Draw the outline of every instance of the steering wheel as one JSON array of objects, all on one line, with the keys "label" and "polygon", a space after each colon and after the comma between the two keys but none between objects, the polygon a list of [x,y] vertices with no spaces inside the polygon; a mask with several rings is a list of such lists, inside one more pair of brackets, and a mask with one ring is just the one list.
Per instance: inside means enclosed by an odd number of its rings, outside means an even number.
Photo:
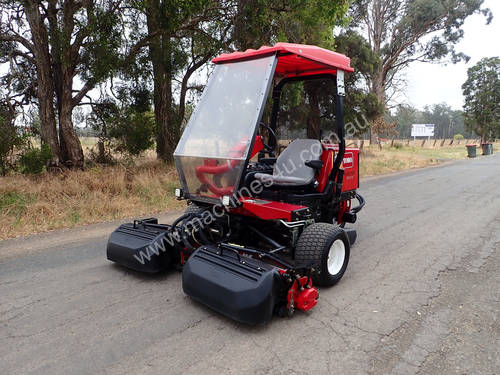
[{"label": "steering wheel", "polygon": [[274,146],[270,146],[270,145],[263,142],[264,150],[269,153],[273,153],[277,145],[278,144],[276,135],[272,128],[260,121],[259,126],[264,128],[268,131],[269,137],[269,142]]}]

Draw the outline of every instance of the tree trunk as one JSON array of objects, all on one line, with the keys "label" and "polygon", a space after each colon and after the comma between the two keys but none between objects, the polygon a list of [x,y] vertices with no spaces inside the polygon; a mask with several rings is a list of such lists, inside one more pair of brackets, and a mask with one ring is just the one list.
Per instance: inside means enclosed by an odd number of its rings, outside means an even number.
[{"label": "tree trunk", "polygon": [[84,164],[84,156],[82,146],[73,124],[72,119],[72,113],[74,108],[73,97],[73,78],[75,75],[76,64],[77,58],[72,51],[71,39],[74,31],[75,21],[74,16],[78,8],[74,2],[69,0],[64,0],[63,6],[62,18],[58,20],[55,7],[57,3],[53,1],[49,3],[49,28],[51,37],[52,53],[52,66],[54,78],[54,87],[56,95],[57,103],[59,126],[59,138],[61,150],[61,157],[63,162],[67,167],[74,168],[83,168]]},{"label": "tree trunk", "polygon": [[170,123],[169,119],[168,98],[168,91],[165,87],[165,82],[160,82],[159,78],[155,75],[154,80],[154,97],[155,117],[157,128],[156,138],[157,144],[156,146],[157,156],[161,160],[169,162],[173,160],[173,156],[174,146],[172,141],[169,127]]},{"label": "tree trunk", "polygon": [[69,104],[66,98],[62,100],[61,107],[59,114],[59,133],[61,144],[61,152],[65,165],[69,167],[79,168],[83,168],[84,164],[84,158],[82,146],[78,136],[74,128],[72,120],[72,111],[73,107],[70,100]]},{"label": "tree trunk", "polygon": [[310,110],[307,120],[307,138],[312,139],[320,139],[320,108],[318,94],[318,86],[316,82],[312,81],[310,82],[306,82],[305,87],[305,91],[309,100]]},{"label": "tree trunk", "polygon": [[[385,94],[385,74],[382,67],[378,72],[376,72],[373,78],[372,83],[372,90],[376,95],[380,103],[383,103],[385,108],[386,95]],[[372,123],[372,127],[370,130],[370,144],[376,143],[379,136],[379,131],[374,124],[381,124],[385,123],[384,114],[383,112],[382,114],[373,119]]]},{"label": "tree trunk", "polygon": [[33,47],[33,53],[36,61],[37,77],[37,95],[39,103],[39,113],[41,125],[41,141],[49,145],[53,154],[52,164],[58,165],[61,157],[60,146],[57,133],[56,119],[54,107],[54,89],[49,50],[48,43],[48,36],[39,11],[38,6],[35,2],[25,1],[25,8],[26,16],[29,24],[32,37]]},{"label": "tree trunk", "polygon": [[164,161],[169,162],[173,161],[173,153],[175,149],[178,138],[179,129],[175,119],[174,109],[172,105],[172,79],[170,73],[166,71],[163,62],[153,60],[154,88],[154,97],[155,117],[157,128],[157,133],[156,138],[157,144],[156,149],[158,158]]},{"label": "tree trunk", "polygon": [[71,63],[71,55],[69,52],[69,47],[66,46],[64,52],[61,52],[61,59],[56,60],[59,66],[54,68],[57,78],[56,91],[59,120],[59,135],[61,150],[61,156],[64,163],[67,167],[74,168],[83,168],[84,164],[84,156],[82,146],[73,124],[72,119],[72,112],[74,107],[73,102],[73,69]]},{"label": "tree trunk", "polygon": [[[149,46],[149,53],[153,68],[154,94],[154,107],[156,124],[157,128],[156,139],[157,143],[156,148],[158,158],[164,161],[169,162],[173,161],[173,155],[178,137],[179,131],[179,124],[177,124],[176,118],[172,102],[172,54],[169,35],[159,35],[157,39],[152,41]],[[151,0],[146,13],[147,19],[148,33],[153,34],[163,26],[158,18],[161,12],[157,8],[157,3]]]},{"label": "tree trunk", "polygon": [[107,160],[106,155],[104,140],[103,139],[99,139],[97,145],[98,153],[97,158],[97,162],[100,163],[106,163]]},{"label": "tree trunk", "polygon": [[[65,4],[64,20],[65,34],[70,37],[60,39],[60,32],[55,15],[55,2],[49,2],[50,14],[49,18],[52,47],[52,59],[50,54],[47,27],[44,23],[40,14],[38,2],[25,1],[25,11],[31,30],[37,69],[38,96],[40,109],[41,131],[42,140],[50,146],[53,153],[55,165],[63,162],[66,166],[82,168],[84,160],[81,144],[72,123],[72,111],[74,106],[72,102],[72,94],[74,70],[75,63],[71,54],[71,37],[74,24],[71,4]],[[54,91],[57,101],[59,128],[59,140],[58,137],[54,104]]]},{"label": "tree trunk", "polygon": [[154,96],[155,118],[157,126],[157,135],[156,137],[157,145],[156,149],[158,158],[164,161],[169,162],[173,161],[173,153],[175,149],[179,131],[178,126],[175,120],[175,113],[172,104],[172,79],[170,74],[165,71],[164,63],[153,60],[154,84]]}]

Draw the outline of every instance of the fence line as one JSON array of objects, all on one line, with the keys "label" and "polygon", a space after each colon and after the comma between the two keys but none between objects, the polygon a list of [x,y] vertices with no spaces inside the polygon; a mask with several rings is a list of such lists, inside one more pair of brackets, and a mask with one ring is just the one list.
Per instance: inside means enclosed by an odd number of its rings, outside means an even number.
[{"label": "fence line", "polygon": [[[408,138],[398,139],[394,137],[392,138],[378,138],[377,142],[373,144],[369,140],[361,139],[353,139],[347,140],[348,146],[359,147],[357,148],[363,149],[366,140],[371,146],[386,147],[400,147],[404,145],[415,147],[420,147],[435,148],[448,146],[449,147],[465,147],[465,145],[472,144],[481,145],[481,139],[479,138],[458,139],[450,138],[435,138],[429,141],[427,138],[414,140],[413,138]],[[492,143],[498,143],[500,140],[496,140]]]}]

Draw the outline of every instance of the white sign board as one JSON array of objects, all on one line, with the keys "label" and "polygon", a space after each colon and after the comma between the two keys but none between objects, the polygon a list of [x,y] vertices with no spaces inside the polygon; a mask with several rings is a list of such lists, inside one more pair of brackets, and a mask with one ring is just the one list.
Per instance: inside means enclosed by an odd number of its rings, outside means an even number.
[{"label": "white sign board", "polygon": [[412,124],[411,131],[411,136],[414,137],[429,137],[434,136],[434,129],[435,125],[433,124]]}]

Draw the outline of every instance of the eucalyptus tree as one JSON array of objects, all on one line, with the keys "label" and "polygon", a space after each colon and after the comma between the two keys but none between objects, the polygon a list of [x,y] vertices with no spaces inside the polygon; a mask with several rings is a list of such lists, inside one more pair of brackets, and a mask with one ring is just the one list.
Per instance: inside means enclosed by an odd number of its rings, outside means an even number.
[{"label": "eucalyptus tree", "polygon": [[172,155],[179,137],[186,111],[186,103],[193,76],[201,68],[227,44],[231,29],[234,3],[230,1],[198,0],[134,0],[126,2],[132,11],[127,18],[128,27],[132,29],[129,40],[130,48],[127,53],[126,64],[123,68],[124,75],[130,79],[142,75],[145,81],[153,80],[153,100],[156,128],[156,150],[159,158],[166,161],[173,161]]},{"label": "eucalyptus tree", "polygon": [[36,68],[36,77],[25,91],[25,95],[35,95],[39,107],[42,141],[49,145],[54,156],[53,163],[79,168],[83,167],[84,158],[81,144],[74,128],[72,118],[73,110],[96,84],[107,79],[117,63],[121,36],[118,13],[122,0],[26,0],[22,1],[2,0],[0,6],[2,13],[0,20],[0,41],[3,50],[17,66],[29,64]]},{"label": "eucalyptus tree", "polygon": [[158,157],[171,162],[173,152],[186,116],[186,101],[194,77],[209,60],[222,50],[255,48],[278,41],[309,42],[329,47],[333,46],[333,28],[347,11],[348,0],[336,2],[321,0],[306,2],[302,0],[282,1],[256,0],[133,0],[125,2],[131,11],[127,19],[128,29],[132,30],[129,36],[128,63],[124,65],[123,75],[135,81],[139,75],[144,75],[144,81],[153,80],[153,101],[157,130],[156,143]]},{"label": "eucalyptus tree", "polygon": [[483,142],[489,139],[500,138],[500,57],[492,57],[490,58],[484,58],[468,70],[466,82],[462,86],[463,92],[465,99],[464,110],[466,125],[470,131],[472,130],[482,137]]},{"label": "eucalyptus tree", "polygon": [[477,13],[484,15],[488,24],[491,20],[492,16],[490,9],[482,8],[483,0],[355,0],[351,9],[351,28],[358,30],[360,34],[364,35],[372,50],[380,56],[381,62],[377,69],[369,77],[369,82],[370,91],[375,94],[380,102],[385,104],[391,99],[393,94],[402,89],[400,73],[411,63],[416,61],[427,62],[445,61],[455,63],[462,60],[468,60],[467,56],[455,49],[456,44],[461,40],[464,34],[463,25],[467,17]]},{"label": "eucalyptus tree", "polygon": [[347,123],[350,123],[349,130],[351,136],[359,136],[366,132],[372,122],[384,112],[384,107],[378,99],[377,95],[370,90],[368,83],[372,75],[379,69],[381,62],[379,55],[373,51],[367,41],[360,35],[351,29],[335,37],[336,52],[337,51],[351,57],[351,64],[355,70],[353,73],[346,75],[346,86],[348,93],[345,99],[345,118]]}]

